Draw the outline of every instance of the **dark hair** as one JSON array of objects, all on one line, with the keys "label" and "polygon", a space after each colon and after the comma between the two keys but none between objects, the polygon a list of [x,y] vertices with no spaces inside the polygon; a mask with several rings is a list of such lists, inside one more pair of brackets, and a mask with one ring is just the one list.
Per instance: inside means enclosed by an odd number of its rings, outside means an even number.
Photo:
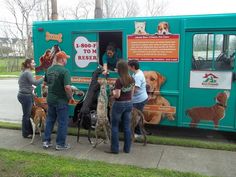
[{"label": "dark hair", "polygon": [[139,67],[139,62],[136,60],[129,60],[128,63],[128,65],[135,68],[135,70],[137,70],[141,67]]},{"label": "dark hair", "polygon": [[[43,57],[47,56],[48,53],[51,53],[51,50],[47,49],[44,54]],[[50,55],[50,57],[51,57],[51,56]]]},{"label": "dark hair", "polygon": [[111,50],[109,51],[115,52],[115,47],[112,45],[108,45],[106,49],[106,51]]},{"label": "dark hair", "polygon": [[31,64],[32,60],[35,60],[32,58],[28,58],[30,59],[25,59],[24,63],[23,61],[21,67],[21,68],[24,72],[24,70],[29,68],[30,66],[29,65]]},{"label": "dark hair", "polygon": [[45,54],[51,52],[50,48],[49,50],[48,48],[45,52]]},{"label": "dark hair", "polygon": [[116,48],[116,43],[114,42],[109,42],[109,44],[107,45],[114,46],[112,47]]},{"label": "dark hair", "polygon": [[118,62],[116,68],[117,66],[118,73],[120,77],[122,85],[125,87],[127,87],[131,84],[134,84],[134,80],[133,79],[129,74],[128,69],[128,65],[126,61],[122,59],[121,58]]}]

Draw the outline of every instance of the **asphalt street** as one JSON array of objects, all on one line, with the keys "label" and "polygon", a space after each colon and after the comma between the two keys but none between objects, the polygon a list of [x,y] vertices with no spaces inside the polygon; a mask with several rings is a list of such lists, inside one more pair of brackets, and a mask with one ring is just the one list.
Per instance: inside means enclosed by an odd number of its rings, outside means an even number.
[{"label": "asphalt street", "polygon": [[22,117],[22,113],[21,106],[17,99],[18,85],[17,80],[18,82],[17,78],[11,79],[0,79],[0,102],[0,121],[15,122],[21,122]]}]

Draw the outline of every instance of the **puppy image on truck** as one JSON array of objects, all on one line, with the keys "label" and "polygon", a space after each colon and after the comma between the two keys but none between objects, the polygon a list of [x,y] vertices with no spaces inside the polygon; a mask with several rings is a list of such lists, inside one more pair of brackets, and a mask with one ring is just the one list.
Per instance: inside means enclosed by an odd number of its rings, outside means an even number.
[{"label": "puppy image on truck", "polygon": [[147,35],[148,34],[145,30],[146,26],[146,22],[135,22],[135,30],[134,34],[139,35]]},{"label": "puppy image on truck", "polygon": [[197,127],[198,123],[202,120],[211,121],[213,121],[215,128],[218,128],[219,121],[225,117],[225,113],[227,105],[227,101],[230,95],[229,91],[226,91],[218,93],[215,99],[215,103],[216,102],[213,106],[209,107],[196,107],[186,110],[186,114],[192,119],[190,125],[190,127]]}]

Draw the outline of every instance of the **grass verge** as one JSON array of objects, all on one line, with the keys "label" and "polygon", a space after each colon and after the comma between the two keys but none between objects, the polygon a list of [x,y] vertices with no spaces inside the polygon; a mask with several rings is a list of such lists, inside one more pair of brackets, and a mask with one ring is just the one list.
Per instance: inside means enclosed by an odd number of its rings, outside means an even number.
[{"label": "grass verge", "polygon": [[147,169],[126,165],[111,164],[104,162],[97,161],[79,160],[73,158],[65,157],[61,157],[38,153],[27,152],[10,150],[0,149],[0,157],[1,155],[0,164],[0,172],[1,176],[9,176],[26,177],[24,176],[37,177],[75,177],[113,177],[168,177],[205,177],[195,173],[183,172],[161,169]]},{"label": "grass verge", "polygon": [[[153,136],[148,136],[148,143],[151,144],[166,145],[179,146],[197,148],[201,148],[218,150],[235,151],[236,151],[236,144],[229,143],[213,142],[206,141],[200,140],[195,140],[184,138],[173,138],[169,137]],[[0,120],[0,128],[15,129],[17,130],[21,129],[21,125],[16,123],[1,122]],[[68,129],[68,134],[76,136],[77,134],[77,128],[73,128],[73,127]],[[87,131],[83,129],[81,129],[80,134],[82,136],[87,136]],[[92,130],[92,136],[94,135]],[[141,140],[137,142],[142,142]],[[119,137],[122,139],[122,136]]]}]

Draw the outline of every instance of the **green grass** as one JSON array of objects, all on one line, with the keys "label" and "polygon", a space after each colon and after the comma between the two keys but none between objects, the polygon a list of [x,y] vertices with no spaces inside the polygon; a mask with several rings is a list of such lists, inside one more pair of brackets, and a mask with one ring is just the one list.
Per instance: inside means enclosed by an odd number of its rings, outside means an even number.
[{"label": "green grass", "polygon": [[[148,136],[148,143],[151,144],[167,145],[178,146],[188,147],[201,148],[208,149],[221,150],[232,151],[236,151],[236,144],[231,143],[213,142],[206,141],[202,140],[195,140],[187,138],[175,138],[159,136]],[[17,129],[17,130],[21,129],[21,125],[16,123],[14,123],[0,122],[0,128]],[[68,130],[68,134],[76,136],[77,134],[77,128],[71,128],[71,126]],[[81,129],[80,135],[83,136],[87,136],[87,130]],[[94,135],[92,130],[92,136]],[[122,136],[120,136],[120,139],[122,139]],[[141,143],[143,142],[139,141],[137,141]]]},{"label": "green grass", "polygon": [[0,72],[0,78],[7,78],[18,77],[20,75],[20,71],[16,71],[14,72]]},{"label": "green grass", "polygon": [[[5,74],[6,76],[5,76],[6,78],[7,76],[8,74],[10,78],[12,75],[16,75],[18,76],[20,72],[21,68],[21,64],[24,60],[24,58],[0,58],[0,73],[1,77],[5,77],[4,76]],[[9,71],[7,71],[7,70],[8,67],[8,70],[11,70]]]},{"label": "green grass", "polygon": [[126,165],[111,164],[104,162],[83,160],[79,160],[72,158],[61,157],[55,156],[39,153],[34,153],[19,151],[0,149],[0,172],[1,176],[12,176],[23,177],[27,176],[34,177],[89,177],[203,177],[205,176],[194,173],[190,173],[174,171],[172,170],[147,169]]}]

